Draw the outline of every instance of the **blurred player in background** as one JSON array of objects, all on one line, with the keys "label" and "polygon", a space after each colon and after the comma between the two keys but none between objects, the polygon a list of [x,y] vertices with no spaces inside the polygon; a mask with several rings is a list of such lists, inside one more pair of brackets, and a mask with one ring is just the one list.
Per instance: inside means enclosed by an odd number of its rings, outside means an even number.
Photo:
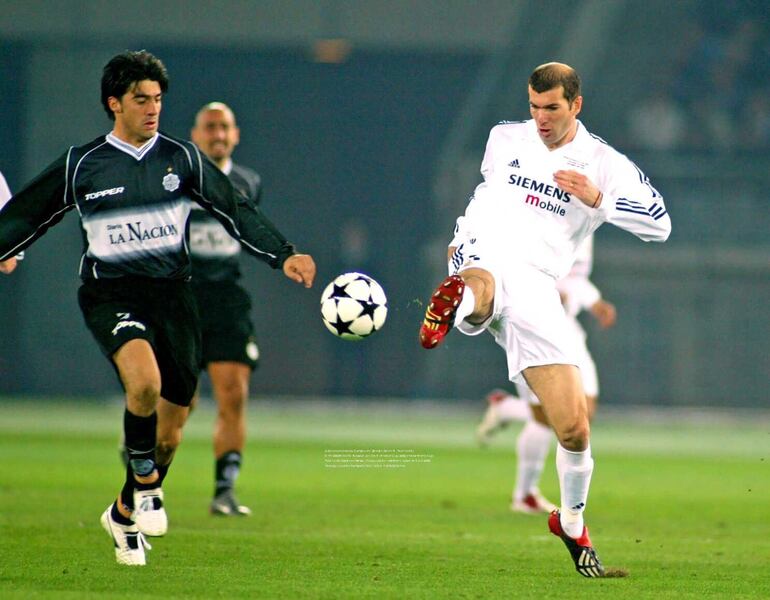
[{"label": "blurred player in background", "polygon": [[[9,274],[13,272],[17,266],[18,261],[23,257],[23,253],[0,262],[0,273]],[[11,193],[8,185],[1,171],[0,174],[0,210],[6,204],[11,197]]]},{"label": "blurred player in background", "polygon": [[[544,512],[549,513],[558,508],[546,499],[540,492],[538,485],[550,447],[553,434],[539,401],[526,384],[519,381],[516,385],[519,394],[518,398],[502,390],[494,390],[487,395],[488,407],[477,430],[478,443],[486,444],[492,435],[512,421],[524,421],[525,425],[517,437],[517,476],[512,498],[511,510],[531,514]],[[575,337],[578,348],[578,367],[586,396],[589,421],[593,416],[597,407],[599,389],[598,378],[595,364],[586,344],[586,334],[577,318],[578,314],[585,310],[595,318],[602,330],[614,326],[616,319],[616,310],[613,304],[603,299],[599,291],[589,279],[593,261],[593,236],[588,236],[578,249],[577,258],[568,275],[556,283],[567,316],[569,331]]]},{"label": "blurred player in background", "polygon": [[466,210],[460,233],[449,245],[448,255],[456,273],[443,280],[431,297],[419,335],[423,348],[435,348],[453,327],[470,336],[489,330],[506,353],[510,380],[527,384],[537,396],[558,440],[556,463],[561,493],[561,508],[549,516],[549,529],[564,542],[580,575],[599,578],[606,573],[595,551],[583,519],[594,462],[591,454],[588,410],[578,367],[578,353],[555,283],[568,273],[580,243],[604,222],[613,223],[647,241],[665,241],[672,226],[662,198],[632,161],[587,131],[577,117],[582,107],[579,76],[572,68],[559,62],[538,66],[529,77],[528,91],[531,121],[501,123],[491,130],[481,168],[484,181],[477,186]]},{"label": "blurred player in background", "polygon": [[311,256],[296,253],[293,245],[254,207],[247,203],[225,175],[191,144],[158,131],[163,95],[168,87],[168,75],[161,61],[146,51],[119,53],[104,67],[101,83],[101,105],[114,123],[112,131],[84,145],[70,148],[8,202],[0,212],[0,261],[6,260],[38,239],[68,211],[77,207],[85,243],[79,271],[82,282],[78,298],[87,326],[118,375],[127,396],[122,428],[129,459],[122,490],[101,516],[101,524],[112,539],[118,564],[145,565],[146,535],[165,535],[168,525],[161,486],[179,442],[197,383],[200,357],[200,333],[197,307],[188,282],[191,273],[186,234],[191,201],[197,202],[210,212],[253,254],[294,281],[311,287],[316,268]]},{"label": "blurred player in background", "polygon": [[[250,509],[237,501],[234,492],[235,481],[239,475],[246,435],[246,409],[251,371],[258,365],[259,352],[250,315],[251,303],[248,293],[238,284],[241,275],[239,263],[241,246],[211,214],[198,205],[193,205],[190,217],[190,247],[193,277],[193,291],[201,311],[202,353],[201,368],[207,370],[217,404],[217,415],[214,432],[215,488],[210,510],[211,514],[227,516],[251,515]],[[261,196],[261,178],[256,172],[232,162],[231,156],[240,139],[240,133],[233,111],[220,101],[204,105],[198,112],[191,133],[191,139],[231,181],[233,185],[254,206],[259,204]]]}]

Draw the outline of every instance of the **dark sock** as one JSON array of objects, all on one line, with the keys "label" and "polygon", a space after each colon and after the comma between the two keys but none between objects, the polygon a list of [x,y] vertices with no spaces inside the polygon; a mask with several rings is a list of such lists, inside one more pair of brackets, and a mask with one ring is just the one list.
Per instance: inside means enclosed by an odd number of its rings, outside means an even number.
[{"label": "dark sock", "polygon": [[162,484],[167,474],[170,467],[170,463],[166,465],[155,464],[159,475],[159,478],[156,484],[158,487]]},{"label": "dark sock", "polygon": [[230,451],[223,454],[215,463],[215,476],[216,486],[214,495],[216,496],[225,491],[233,489],[241,467],[241,453],[237,451]]},{"label": "dark sock", "polygon": [[137,483],[130,465],[130,463],[126,468],[126,477],[125,482],[120,494],[120,500],[126,508],[133,512],[134,508],[134,502],[133,495],[135,487]]},{"label": "dark sock", "polygon": [[113,502],[111,509],[111,518],[116,522],[125,525],[132,525],[133,523],[129,518],[125,517],[118,511],[116,502]]},{"label": "dark sock", "polygon": [[149,417],[142,417],[132,414],[127,408],[124,413],[124,439],[130,467],[134,473],[140,476],[150,475],[155,469],[155,456],[157,421],[157,415],[154,411]]}]

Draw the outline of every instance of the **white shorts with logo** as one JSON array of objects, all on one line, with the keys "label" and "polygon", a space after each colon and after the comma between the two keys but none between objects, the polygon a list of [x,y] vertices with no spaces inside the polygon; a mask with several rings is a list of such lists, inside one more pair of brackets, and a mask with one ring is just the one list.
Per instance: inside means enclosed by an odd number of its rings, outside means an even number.
[{"label": "white shorts with logo", "polygon": [[459,271],[469,268],[483,268],[493,274],[496,286],[493,315],[481,325],[473,325],[465,321],[455,326],[465,335],[476,335],[488,330],[506,353],[510,381],[524,383],[522,371],[529,367],[553,364],[566,364],[579,365],[581,357],[579,336],[576,336],[562,305],[553,277],[528,265],[507,265],[503,268],[496,268],[495,264],[483,260],[479,257],[476,261],[463,264]]}]

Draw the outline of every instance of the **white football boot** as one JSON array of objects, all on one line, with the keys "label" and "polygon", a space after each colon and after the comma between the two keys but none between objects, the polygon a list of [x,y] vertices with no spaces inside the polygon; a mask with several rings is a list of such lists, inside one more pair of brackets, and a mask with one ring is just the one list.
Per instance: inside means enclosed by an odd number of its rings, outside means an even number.
[{"label": "white football boot", "polygon": [[147,490],[134,490],[134,510],[132,517],[136,524],[140,532],[147,536],[158,537],[165,535],[168,529],[168,518],[163,503],[163,492],[161,487]]},{"label": "white football boot", "polygon": [[111,516],[112,504],[110,504],[101,516],[100,521],[102,526],[108,534],[113,539],[115,550],[116,559],[119,564],[134,566],[144,566],[146,562],[145,550],[150,550],[151,546],[146,540],[135,524],[129,525],[125,525],[115,522]]}]

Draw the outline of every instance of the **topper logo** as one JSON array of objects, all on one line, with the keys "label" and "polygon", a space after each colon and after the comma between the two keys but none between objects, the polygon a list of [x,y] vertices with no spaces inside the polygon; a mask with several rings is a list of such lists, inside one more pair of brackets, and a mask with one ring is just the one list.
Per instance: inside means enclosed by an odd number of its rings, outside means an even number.
[{"label": "topper logo", "polygon": [[110,195],[114,195],[123,193],[126,189],[123,187],[117,187],[90,193],[85,194],[85,201],[91,200]]}]

